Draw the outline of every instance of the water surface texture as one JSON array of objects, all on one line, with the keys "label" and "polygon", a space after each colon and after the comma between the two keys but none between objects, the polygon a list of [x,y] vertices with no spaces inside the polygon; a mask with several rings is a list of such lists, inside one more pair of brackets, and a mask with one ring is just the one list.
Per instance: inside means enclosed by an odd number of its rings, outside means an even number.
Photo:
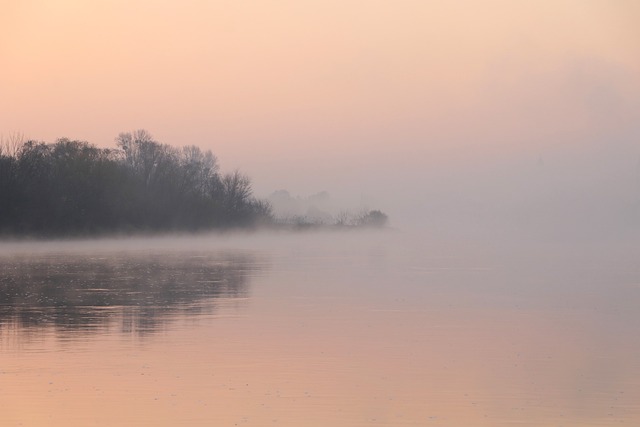
[{"label": "water surface texture", "polygon": [[637,246],[498,244],[487,239],[438,241],[425,234],[377,233],[223,236],[191,238],[52,243],[4,243],[0,247],[0,426],[211,426],[371,426],[604,426],[640,424],[640,279]]}]

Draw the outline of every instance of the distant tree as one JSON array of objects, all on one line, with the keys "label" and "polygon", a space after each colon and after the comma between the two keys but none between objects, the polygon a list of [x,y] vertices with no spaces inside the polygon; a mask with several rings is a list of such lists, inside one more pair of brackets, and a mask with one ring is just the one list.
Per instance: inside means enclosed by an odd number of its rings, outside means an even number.
[{"label": "distant tree", "polygon": [[10,154],[5,150],[0,151],[0,232],[10,224],[15,223],[16,207],[18,203],[18,194],[19,189],[16,181],[17,177],[17,161],[14,154]]},{"label": "distant tree", "polygon": [[23,133],[15,132],[8,135],[9,136],[0,135],[0,156],[12,157],[15,158],[20,149],[26,139]]},{"label": "distant tree", "polygon": [[182,191],[191,191],[200,196],[205,196],[209,194],[219,179],[218,173],[219,167],[216,158],[211,151],[202,152],[197,146],[186,146],[182,148],[180,155],[180,163],[182,171],[180,186]]},{"label": "distant tree", "polygon": [[227,220],[243,220],[247,212],[247,209],[250,205],[252,190],[249,178],[237,170],[233,172],[225,174],[221,180],[221,191],[223,206]]},{"label": "distant tree", "polygon": [[148,188],[152,186],[160,173],[159,168],[169,161],[169,157],[173,154],[171,147],[162,145],[154,140],[148,132],[144,130],[138,130],[131,133],[121,133],[117,138],[117,145],[123,150],[125,163],[135,173],[141,178],[143,184]]},{"label": "distant tree", "polygon": [[274,223],[275,219],[273,213],[273,209],[271,204],[267,200],[253,199],[250,201],[252,215],[256,224],[270,224]]},{"label": "distant tree", "polygon": [[117,149],[100,149],[86,142],[61,138],[52,145],[29,140],[10,150],[5,142],[0,151],[0,233],[71,234],[114,231],[155,230],[194,230],[213,227],[242,226],[273,221],[271,204],[252,197],[251,179],[237,171],[220,176],[217,158],[209,151],[203,151],[191,144],[180,149],[156,142],[148,132],[141,130],[120,134],[116,139]]},{"label": "distant tree", "polygon": [[348,211],[344,210],[343,210],[336,215],[335,220],[335,225],[340,226],[347,226],[351,225],[352,221],[352,216]]},{"label": "distant tree", "polygon": [[83,141],[73,141],[63,137],[49,148],[49,162],[51,170],[51,182],[56,184],[50,188],[50,210],[51,219],[57,228],[63,230],[70,230],[79,229],[86,230],[92,228],[96,221],[96,216],[101,210],[101,195],[103,188],[96,170],[101,156],[101,150]]},{"label": "distant tree", "polygon": [[359,225],[370,227],[383,227],[387,225],[388,221],[388,216],[382,212],[378,210],[371,210],[359,218]]},{"label": "distant tree", "polygon": [[51,216],[43,215],[44,212],[50,212],[53,207],[53,195],[52,166],[50,160],[50,146],[43,143],[30,140],[24,143],[20,148],[17,154],[16,168],[14,182],[20,187],[16,189],[15,219],[18,230],[25,230],[44,231],[53,227]]}]

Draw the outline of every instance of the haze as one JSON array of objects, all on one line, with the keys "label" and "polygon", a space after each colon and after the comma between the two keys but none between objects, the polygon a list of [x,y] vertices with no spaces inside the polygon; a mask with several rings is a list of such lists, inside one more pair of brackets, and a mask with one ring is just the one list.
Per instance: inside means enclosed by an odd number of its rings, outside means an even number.
[{"label": "haze", "polygon": [[256,194],[263,197],[280,188],[304,196],[325,190],[344,205],[366,205],[386,211],[396,227],[419,225],[428,229],[445,225],[452,229],[531,228],[552,235],[558,232],[618,237],[638,231],[640,209],[640,6],[636,1],[440,2],[412,1],[298,1],[260,2],[238,1],[4,1],[0,15],[0,133],[20,132],[29,138],[51,142],[62,136],[89,141],[103,147],[113,146],[117,133],[144,127],[159,141],[174,145],[192,144],[215,151],[224,170],[240,169],[252,177]]}]

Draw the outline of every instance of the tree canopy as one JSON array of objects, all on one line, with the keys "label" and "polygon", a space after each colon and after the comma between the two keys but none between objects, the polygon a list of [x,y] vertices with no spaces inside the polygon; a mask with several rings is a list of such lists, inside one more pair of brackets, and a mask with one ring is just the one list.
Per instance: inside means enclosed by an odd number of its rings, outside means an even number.
[{"label": "tree canopy", "polygon": [[31,140],[25,141],[6,140],[0,146],[0,233],[18,235],[57,235],[111,232],[194,230],[210,228],[243,227],[271,221],[272,215],[269,203],[253,197],[250,178],[238,171],[223,174],[214,155],[195,146],[178,148],[156,142],[148,132],[141,130],[120,134],[116,139],[116,149],[101,149],[87,142],[62,138],[51,144]]}]

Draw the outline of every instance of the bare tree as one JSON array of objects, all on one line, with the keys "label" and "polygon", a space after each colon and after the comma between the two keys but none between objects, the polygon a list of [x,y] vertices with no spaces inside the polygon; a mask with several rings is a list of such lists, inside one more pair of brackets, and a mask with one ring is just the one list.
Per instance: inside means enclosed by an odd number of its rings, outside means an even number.
[{"label": "bare tree", "polygon": [[25,140],[24,134],[18,132],[14,132],[6,136],[0,134],[0,154],[9,157],[13,157],[15,158],[26,139]]},{"label": "bare tree", "polygon": [[184,146],[180,153],[180,165],[183,172],[181,187],[183,189],[191,189],[200,195],[208,194],[211,189],[211,183],[216,180],[219,168],[216,157],[208,150],[202,153],[201,149],[195,146]]},{"label": "bare tree", "polygon": [[231,212],[237,212],[247,205],[252,194],[251,182],[249,178],[237,170],[235,171],[224,175],[222,179],[222,187],[224,200],[226,208]]},{"label": "bare tree", "polygon": [[351,213],[345,210],[343,210],[336,215],[335,220],[335,225],[342,226],[346,226],[351,225],[352,217]]}]

